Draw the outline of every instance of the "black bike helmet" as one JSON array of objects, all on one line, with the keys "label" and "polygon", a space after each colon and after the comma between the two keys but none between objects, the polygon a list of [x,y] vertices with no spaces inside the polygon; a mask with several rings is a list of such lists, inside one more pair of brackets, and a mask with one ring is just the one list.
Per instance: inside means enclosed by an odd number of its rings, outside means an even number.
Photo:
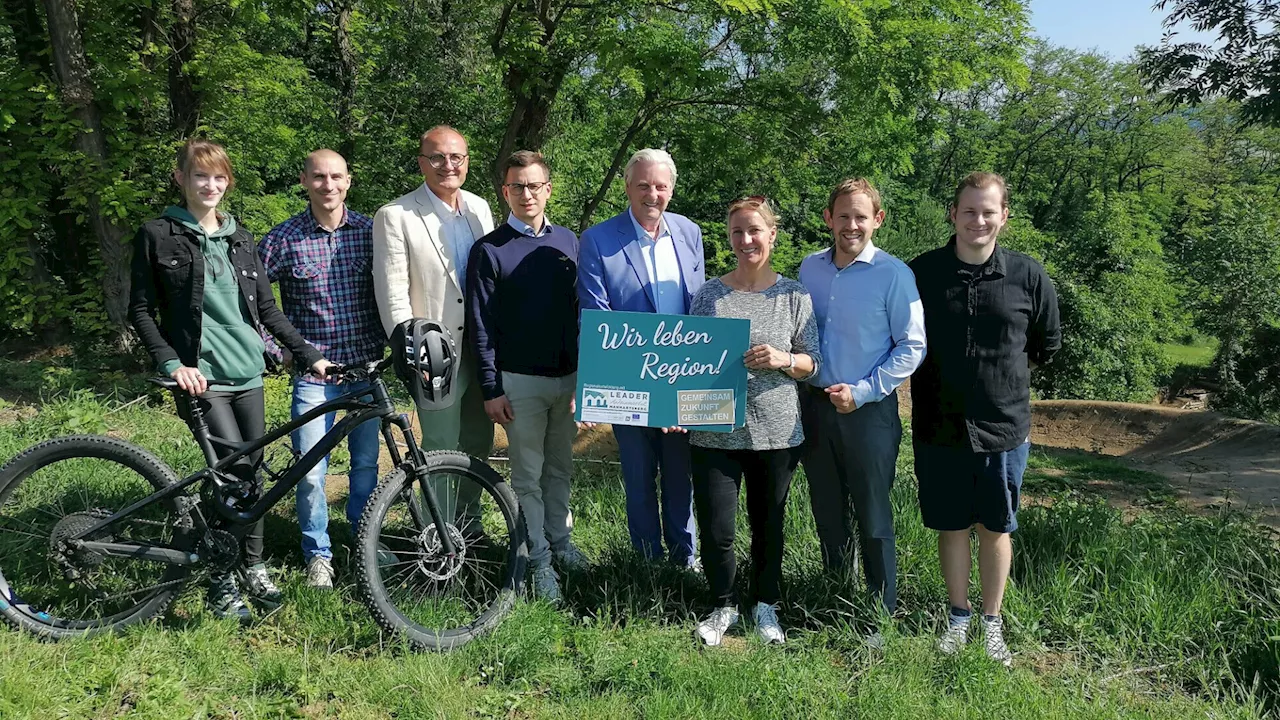
[{"label": "black bike helmet", "polygon": [[[402,380],[417,406],[423,409],[436,409],[444,407],[449,403],[458,359],[457,351],[452,334],[439,322],[414,317],[401,323],[392,331],[391,342],[397,376]],[[429,377],[429,381],[423,379],[423,372]]]}]

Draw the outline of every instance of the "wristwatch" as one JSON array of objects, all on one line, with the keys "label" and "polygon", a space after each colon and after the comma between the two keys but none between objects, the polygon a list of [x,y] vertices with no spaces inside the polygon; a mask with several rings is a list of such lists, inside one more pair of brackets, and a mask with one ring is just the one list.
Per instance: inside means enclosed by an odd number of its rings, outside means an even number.
[{"label": "wristwatch", "polygon": [[785,370],[792,370],[795,366],[795,357],[794,353],[789,353],[789,363]]}]

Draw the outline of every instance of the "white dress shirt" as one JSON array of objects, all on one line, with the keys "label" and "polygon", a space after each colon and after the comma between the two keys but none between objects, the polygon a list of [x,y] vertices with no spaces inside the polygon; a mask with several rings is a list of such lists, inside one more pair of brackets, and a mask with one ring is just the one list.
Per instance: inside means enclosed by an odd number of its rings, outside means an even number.
[{"label": "white dress shirt", "polygon": [[665,219],[661,217],[656,239],[638,222],[632,210],[627,210],[633,223],[645,263],[649,281],[653,289],[658,312],[664,314],[686,314],[687,310],[679,264],[675,251],[674,240]]}]

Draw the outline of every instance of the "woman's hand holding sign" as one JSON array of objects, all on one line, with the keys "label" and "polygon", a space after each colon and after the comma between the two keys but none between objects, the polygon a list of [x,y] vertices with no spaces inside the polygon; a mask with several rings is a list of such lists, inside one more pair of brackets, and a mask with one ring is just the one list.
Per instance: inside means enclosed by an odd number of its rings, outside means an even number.
[{"label": "woman's hand holding sign", "polygon": [[806,378],[814,372],[814,364],[811,356],[805,353],[795,353],[783,351],[766,344],[753,346],[743,354],[745,366],[749,369],[756,370],[780,370],[792,378]]},{"label": "woman's hand holding sign", "polygon": [[744,363],[747,368],[755,370],[762,369],[774,370],[786,368],[791,365],[791,353],[781,351],[767,344],[761,344],[751,348],[744,353]]}]

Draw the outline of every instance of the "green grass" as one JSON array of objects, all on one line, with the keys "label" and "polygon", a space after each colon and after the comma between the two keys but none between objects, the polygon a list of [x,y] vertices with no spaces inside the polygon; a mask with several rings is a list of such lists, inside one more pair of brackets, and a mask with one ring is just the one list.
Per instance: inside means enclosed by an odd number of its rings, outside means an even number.
[{"label": "green grass", "polygon": [[[932,651],[946,602],[933,535],[919,522],[909,442],[904,443],[895,492],[901,611],[883,655],[867,651],[860,636],[873,618],[856,579],[823,577],[802,473],[797,476],[789,505],[782,619],[790,634],[786,647],[763,647],[748,639],[717,649],[700,648],[691,631],[698,615],[707,611],[701,579],[638,560],[628,548],[621,479],[615,467],[583,464],[574,478],[575,540],[597,564],[585,574],[568,578],[565,608],[522,602],[497,631],[450,655],[414,654],[380,634],[358,601],[347,566],[349,534],[340,508],[332,513],[340,588],[328,594],[304,588],[296,528],[287,501],[268,522],[268,551],[285,580],[287,604],[247,629],[212,620],[193,587],[163,620],[116,636],[52,644],[0,630],[0,718],[187,718],[838,717],[915,718],[1257,718],[1275,710],[1280,692],[1280,559],[1269,537],[1244,518],[1188,516],[1168,501],[1162,480],[1091,456],[1035,454],[1026,488],[1031,497],[1015,537],[1015,569],[1006,604],[1007,635],[1016,656],[1012,672],[987,661],[976,643],[954,659]],[[60,388],[33,415],[12,408],[0,429],[0,461],[34,442],[70,431],[106,431],[146,446],[184,474],[201,461],[183,426],[161,403],[120,406],[133,398]],[[269,382],[269,413],[277,423],[287,415],[287,387]],[[1103,499],[1119,491],[1149,500],[1122,514]],[[739,525],[740,556],[745,564],[747,534],[743,515]]]},{"label": "green grass", "polygon": [[1161,345],[1166,356],[1173,366],[1186,366],[1196,368],[1207,368],[1211,363],[1217,351],[1218,343],[1214,338],[1197,337],[1189,344],[1165,343]]}]

